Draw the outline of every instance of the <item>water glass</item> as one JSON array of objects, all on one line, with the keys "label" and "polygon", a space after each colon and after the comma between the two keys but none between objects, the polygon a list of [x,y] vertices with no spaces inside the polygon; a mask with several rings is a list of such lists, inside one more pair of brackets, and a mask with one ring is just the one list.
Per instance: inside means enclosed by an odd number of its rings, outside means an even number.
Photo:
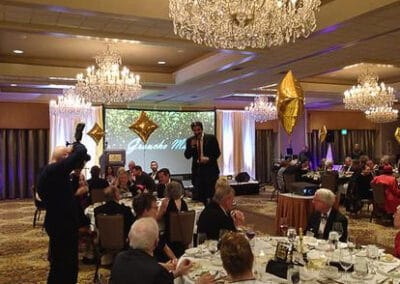
[{"label": "water glass", "polygon": [[301,283],[300,282],[300,274],[299,267],[297,266],[292,266],[294,267],[290,267],[287,272],[287,279],[288,283],[293,284]]},{"label": "water glass", "polygon": [[368,265],[365,257],[358,257],[358,255],[355,259],[354,268],[354,270],[357,275],[358,276],[362,278],[363,277],[367,276],[368,272]]},{"label": "water glass", "polygon": [[282,236],[286,236],[288,228],[288,218],[286,217],[281,217],[279,221],[281,233],[282,233]]},{"label": "water glass", "polygon": [[341,249],[340,251],[339,262],[342,268],[344,269],[345,273],[345,278],[347,281],[347,271],[350,269],[354,262],[353,257],[353,255],[346,249]]},{"label": "water glass", "polygon": [[337,232],[339,237],[338,239],[340,239],[343,234],[343,228],[342,223],[338,222],[334,222],[336,223],[333,223],[332,227],[332,231],[333,231]]},{"label": "water glass", "polygon": [[335,231],[331,231],[329,234],[328,240],[330,245],[331,244],[333,247],[333,249],[336,249],[338,246],[339,238],[339,234]]}]

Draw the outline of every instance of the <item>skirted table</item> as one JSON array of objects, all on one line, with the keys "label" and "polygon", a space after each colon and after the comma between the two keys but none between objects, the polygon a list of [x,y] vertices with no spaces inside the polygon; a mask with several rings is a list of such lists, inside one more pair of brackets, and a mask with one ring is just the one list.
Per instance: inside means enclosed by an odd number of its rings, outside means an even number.
[{"label": "skirted table", "polygon": [[279,236],[280,232],[280,217],[286,217],[289,227],[293,227],[297,229],[301,227],[301,228],[305,229],[307,225],[308,218],[314,210],[312,202],[313,196],[303,196],[290,193],[286,193],[278,195],[278,200],[276,212],[276,231]]}]

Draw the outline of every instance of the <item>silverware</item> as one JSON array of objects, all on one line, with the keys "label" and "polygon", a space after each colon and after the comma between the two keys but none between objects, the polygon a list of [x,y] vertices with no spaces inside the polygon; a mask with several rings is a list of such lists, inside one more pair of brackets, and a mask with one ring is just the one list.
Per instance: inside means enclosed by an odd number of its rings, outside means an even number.
[{"label": "silverware", "polygon": [[392,272],[400,268],[400,265],[396,265],[398,266],[394,267],[388,271],[386,272],[388,273]]}]

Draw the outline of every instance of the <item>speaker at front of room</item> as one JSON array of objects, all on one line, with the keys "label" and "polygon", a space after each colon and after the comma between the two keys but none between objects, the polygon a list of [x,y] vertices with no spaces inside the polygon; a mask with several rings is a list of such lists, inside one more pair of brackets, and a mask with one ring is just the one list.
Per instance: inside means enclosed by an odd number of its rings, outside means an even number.
[{"label": "speaker at front of room", "polygon": [[324,140],[328,143],[334,143],[334,131],[332,130],[328,130],[327,133],[326,140]]}]

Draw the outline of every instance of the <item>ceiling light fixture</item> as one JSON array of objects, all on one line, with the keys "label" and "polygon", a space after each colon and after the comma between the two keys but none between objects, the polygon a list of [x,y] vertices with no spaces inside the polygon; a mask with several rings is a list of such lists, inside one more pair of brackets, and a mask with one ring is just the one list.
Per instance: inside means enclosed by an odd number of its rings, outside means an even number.
[{"label": "ceiling light fixture", "polygon": [[281,45],[295,40],[301,37],[307,38],[316,28],[316,19],[315,14],[321,4],[321,0],[169,0],[169,15],[173,21],[175,34],[183,38],[191,40],[198,44],[204,44],[211,47],[233,49],[231,48],[243,49],[247,47],[256,48],[261,48]]},{"label": "ceiling light fixture", "polygon": [[358,84],[350,89],[344,92],[344,97],[343,101],[346,109],[366,111],[372,107],[382,107],[391,106],[395,101],[394,89],[391,87],[387,87],[382,81],[380,85],[378,82],[379,78],[377,74],[369,70],[367,65],[366,69],[358,78]]},{"label": "ceiling light fixture", "polygon": [[86,77],[81,73],[77,75],[76,92],[89,101],[93,103],[120,103],[133,101],[138,97],[142,88],[140,84],[140,76],[133,73],[126,67],[120,69],[120,65],[122,64],[121,56],[113,50],[108,44],[106,50],[95,57],[97,68],[97,70],[94,65],[87,68]]},{"label": "ceiling light fixture", "polygon": [[245,111],[247,111],[250,116],[256,121],[259,122],[263,122],[278,119],[277,110],[275,103],[269,101],[267,96],[261,95],[263,96],[259,96],[255,97],[254,102],[249,105],[250,106],[245,107]]},{"label": "ceiling light fixture", "polygon": [[13,53],[18,54],[22,54],[25,52],[22,50],[15,49],[14,51],[13,49]]},{"label": "ceiling light fixture", "polygon": [[51,99],[49,106],[50,114],[54,115],[71,116],[84,116],[88,115],[91,110],[91,102],[86,102],[84,98],[75,93],[74,87],[69,89],[63,89],[63,95],[58,97],[56,101]]},{"label": "ceiling light fixture", "polygon": [[164,61],[158,61],[158,64],[161,65],[165,65],[167,63]]},{"label": "ceiling light fixture", "polygon": [[371,107],[369,110],[365,111],[366,118],[371,121],[375,123],[387,123],[396,121],[398,117],[398,112],[400,112],[396,109],[393,109],[392,106],[381,106],[379,107]]}]

